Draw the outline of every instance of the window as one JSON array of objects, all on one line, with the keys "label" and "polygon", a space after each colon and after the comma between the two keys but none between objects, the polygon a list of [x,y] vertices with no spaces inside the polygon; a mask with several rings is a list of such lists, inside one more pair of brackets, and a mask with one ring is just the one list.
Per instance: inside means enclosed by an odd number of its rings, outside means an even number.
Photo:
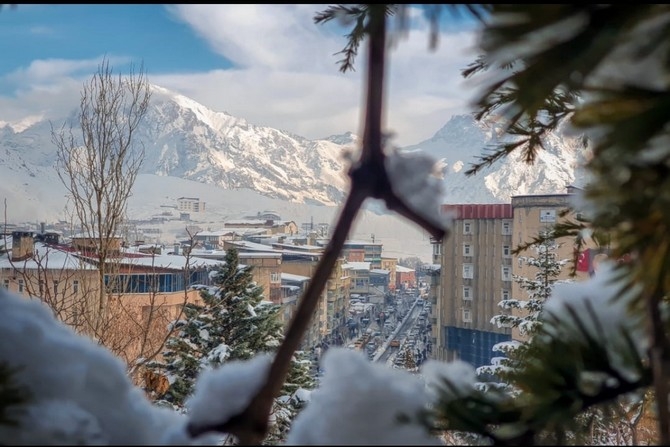
[{"label": "window", "polygon": [[79,282],[78,280],[74,280],[73,283],[73,293],[78,293],[79,289]]},{"label": "window", "polygon": [[19,293],[23,293],[24,291],[24,281],[23,279],[19,279],[18,282],[18,291]]},{"label": "window", "polygon": [[58,291],[59,280],[54,280],[53,283],[53,288],[54,296],[57,295]]},{"label": "window", "polygon": [[466,308],[463,308],[462,311],[463,318],[463,322],[472,322],[471,310]]},{"label": "window", "polygon": [[511,235],[512,233],[511,226],[511,222],[509,221],[503,221],[502,226],[502,234],[505,235]]},{"label": "window", "polygon": [[273,283],[280,283],[281,281],[281,273],[279,272],[271,272],[271,277],[270,282]]},{"label": "window", "polygon": [[472,300],[472,292],[471,287],[467,286],[464,286],[463,289],[463,300]]},{"label": "window", "polygon": [[433,255],[435,256],[439,256],[441,255],[441,251],[442,245],[440,244],[433,244]]},{"label": "window", "polygon": [[463,247],[463,255],[466,256],[472,256],[472,248],[471,244],[464,244]]},{"label": "window", "polygon": [[464,221],[463,224],[463,234],[472,234],[472,222],[470,221]]},{"label": "window", "polygon": [[9,285],[10,281],[7,279],[6,278],[3,282],[3,284],[4,288],[9,289]]},{"label": "window", "polygon": [[510,291],[508,290],[504,290],[503,288],[501,295],[502,300],[505,301],[510,299]]},{"label": "window", "polygon": [[463,264],[463,278],[466,279],[472,279],[474,275],[474,269],[472,264]]},{"label": "window", "polygon": [[511,249],[509,245],[505,245],[502,247],[503,257],[510,257],[511,255]]},{"label": "window", "polygon": [[511,281],[511,268],[508,266],[503,266],[502,269],[502,280],[505,281]]}]

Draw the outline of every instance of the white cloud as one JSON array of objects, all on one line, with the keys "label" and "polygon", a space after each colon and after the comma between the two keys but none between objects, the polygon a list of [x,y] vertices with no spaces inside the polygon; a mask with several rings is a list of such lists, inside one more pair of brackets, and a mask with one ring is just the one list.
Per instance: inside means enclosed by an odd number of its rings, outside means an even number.
[{"label": "white cloud", "polygon": [[[154,77],[154,81],[181,92],[214,109],[243,117],[253,123],[289,130],[309,138],[319,138],[348,131],[361,132],[361,115],[360,108],[364,90],[365,44],[356,59],[357,72],[342,74],[337,63],[341,56],[334,54],[345,48],[347,29],[337,28],[336,24],[316,25],[313,21],[314,13],[325,9],[323,5],[177,5],[171,11],[194,28],[202,38],[208,41],[213,49],[244,68],[211,72],[194,83],[191,76]],[[387,127],[397,135],[396,144],[403,146],[431,137],[452,115],[467,112],[467,101],[472,97],[459,72],[475,59],[473,32],[441,33],[439,47],[434,51],[429,51],[429,27],[421,16],[412,14],[413,30],[390,49],[387,70]]]},{"label": "white cloud", "polygon": [[[188,25],[216,52],[232,62],[235,68],[196,73],[148,73],[150,82],[186,95],[215,111],[224,111],[257,125],[273,127],[314,139],[347,132],[362,133],[361,105],[364,100],[365,72],[365,43],[356,58],[356,71],[342,74],[339,70],[340,51],[346,46],[348,29],[338,27],[337,22],[316,25],[312,17],[326,5],[256,4],[252,5],[169,5],[168,9],[176,19]],[[388,51],[385,128],[396,135],[393,144],[400,146],[414,144],[429,138],[455,114],[468,113],[467,101],[473,98],[473,89],[465,86],[460,71],[476,58],[470,50],[475,41],[475,32],[442,32],[437,50],[429,51],[429,27],[421,16],[412,13],[412,30]],[[71,61],[53,59],[36,61],[0,81],[16,86],[15,97],[0,97],[0,121],[11,122],[29,115],[48,115],[65,106],[76,107],[82,81],[93,73],[102,57],[95,59]],[[114,65],[128,62],[120,58],[109,61]]]}]

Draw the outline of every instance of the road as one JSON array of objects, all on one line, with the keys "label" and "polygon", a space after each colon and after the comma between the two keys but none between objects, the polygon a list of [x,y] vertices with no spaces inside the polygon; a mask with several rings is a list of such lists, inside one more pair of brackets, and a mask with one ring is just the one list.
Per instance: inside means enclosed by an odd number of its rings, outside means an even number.
[{"label": "road", "polygon": [[373,360],[373,361],[381,363],[388,363],[392,356],[398,352],[399,348],[395,347],[390,347],[389,343],[392,339],[396,339],[402,342],[406,336],[407,331],[413,326],[423,306],[418,306],[415,298],[410,311],[403,320],[401,324],[379,349]]}]

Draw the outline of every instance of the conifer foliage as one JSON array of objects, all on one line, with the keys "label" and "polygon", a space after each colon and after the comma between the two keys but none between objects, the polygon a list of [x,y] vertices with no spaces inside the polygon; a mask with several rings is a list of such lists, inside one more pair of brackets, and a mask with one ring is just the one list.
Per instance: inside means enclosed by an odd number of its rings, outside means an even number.
[{"label": "conifer foliage", "polygon": [[[521,256],[517,258],[519,262],[534,269],[535,273],[533,278],[517,275],[511,276],[527,299],[508,297],[499,302],[499,306],[504,312],[491,318],[491,323],[501,327],[518,328],[519,335],[528,341],[536,334],[542,322],[540,317],[544,304],[551,294],[554,285],[558,282],[564,266],[569,263],[571,259],[558,259],[557,250],[560,244],[555,240],[553,228],[541,229],[534,243],[530,244],[528,248],[535,252],[535,256]],[[485,387],[495,386],[513,393],[513,387],[507,381],[508,372],[516,367],[523,361],[528,344],[514,340],[510,342],[500,343],[494,346],[494,351],[499,352],[503,356],[494,357],[491,365],[486,365],[477,369],[478,376],[486,381],[481,385]],[[503,382],[487,382],[491,379],[497,379]]]},{"label": "conifer foliage", "polygon": [[[147,366],[149,375],[166,375],[169,383],[168,391],[147,389],[149,396],[161,405],[169,406],[186,413],[186,402],[192,391],[198,375],[206,368],[215,368],[228,361],[239,360],[248,360],[258,354],[275,352],[283,337],[283,326],[278,318],[279,306],[263,299],[263,289],[253,281],[252,266],[240,266],[238,252],[234,249],[228,249],[223,263],[210,276],[215,287],[201,289],[201,303],[188,303],[184,309],[184,318],[173,323],[177,326],[174,334],[167,342],[162,361],[153,362]],[[303,353],[297,353],[281,396],[276,402],[274,414],[275,425],[268,438],[271,442],[282,440],[292,420],[304,403],[297,392],[301,389],[308,390],[314,387],[314,381],[310,375],[309,362],[303,358]]]}]

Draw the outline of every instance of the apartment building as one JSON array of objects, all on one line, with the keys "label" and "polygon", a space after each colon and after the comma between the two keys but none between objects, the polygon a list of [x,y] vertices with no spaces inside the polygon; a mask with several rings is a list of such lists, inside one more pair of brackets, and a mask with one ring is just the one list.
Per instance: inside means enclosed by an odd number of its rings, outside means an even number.
[{"label": "apartment building", "polygon": [[447,361],[459,359],[469,362],[476,367],[490,363],[493,345],[511,339],[511,329],[499,328],[490,321],[491,317],[501,312],[498,303],[505,294],[512,293],[512,242],[513,216],[511,204],[457,204],[443,206],[443,211],[455,219],[451,235],[442,241],[440,285],[441,294],[437,308],[437,321],[442,326],[441,335],[434,350],[434,357]]},{"label": "apartment building", "polygon": [[379,243],[354,240],[346,240],[342,249],[342,254],[346,257],[349,262],[370,262],[370,269],[382,269],[382,256],[383,244]]},{"label": "apartment building", "polygon": [[[528,195],[514,196],[510,199],[513,211],[513,228],[512,247],[516,247],[523,243],[527,243],[543,231],[552,228],[555,224],[568,220],[574,221],[575,217],[574,212],[569,211],[571,207],[570,198],[574,191],[570,187],[567,194]],[[526,278],[534,278],[537,272],[535,268],[528,265],[522,261],[522,256],[535,257],[539,255],[530,248],[516,255],[513,265],[513,274]],[[574,241],[570,238],[556,239],[556,248],[554,252],[558,260],[573,260],[575,250]],[[581,281],[587,279],[593,271],[593,262],[586,262],[584,266],[578,265],[576,277],[570,277],[570,268],[564,268],[557,280]],[[527,292],[522,290],[517,282],[512,282],[511,297],[524,300],[528,298]],[[587,244],[587,254],[603,252],[607,249],[597,249]],[[512,330],[512,338],[519,341],[524,339],[516,328]],[[566,210],[569,214],[563,215]],[[592,261],[593,256],[588,260]]]},{"label": "apartment building", "polygon": [[[339,257],[331,272],[312,321],[313,328],[310,328],[308,336],[310,342],[305,345],[314,344],[322,339],[333,340],[345,333],[351,290],[351,269],[343,257]],[[287,274],[298,275],[309,278],[313,277],[318,265],[318,259],[294,254],[285,259],[282,265],[282,278]]]},{"label": "apartment building", "polygon": [[177,209],[180,211],[191,212],[195,212],[197,213],[205,211],[205,203],[198,198],[190,197],[181,197],[177,199]]},{"label": "apartment building", "polygon": [[[524,340],[516,329],[500,328],[491,323],[491,317],[506,312],[497,305],[504,299],[516,298],[522,300],[528,299],[527,295],[512,278],[516,275],[534,279],[536,271],[521,260],[525,256],[538,256],[530,249],[515,256],[511,253],[522,243],[527,243],[539,235],[542,230],[551,228],[562,219],[570,219],[575,216],[570,211],[570,197],[576,191],[570,187],[566,194],[528,195],[513,196],[510,204],[457,204],[443,205],[443,211],[455,219],[451,235],[442,241],[432,240],[434,267],[430,273],[431,279],[429,298],[434,302],[433,319],[434,355],[437,359],[449,361],[458,358],[479,366],[490,363],[491,358],[497,355],[491,349],[497,343],[513,339]],[[558,260],[572,259],[574,251],[573,241],[567,237],[556,241],[558,245],[556,252]],[[576,277],[570,278],[570,269],[566,266],[558,279],[579,281],[588,277],[594,266],[589,264],[578,270]],[[596,249],[590,248],[587,253],[594,253]]]}]

